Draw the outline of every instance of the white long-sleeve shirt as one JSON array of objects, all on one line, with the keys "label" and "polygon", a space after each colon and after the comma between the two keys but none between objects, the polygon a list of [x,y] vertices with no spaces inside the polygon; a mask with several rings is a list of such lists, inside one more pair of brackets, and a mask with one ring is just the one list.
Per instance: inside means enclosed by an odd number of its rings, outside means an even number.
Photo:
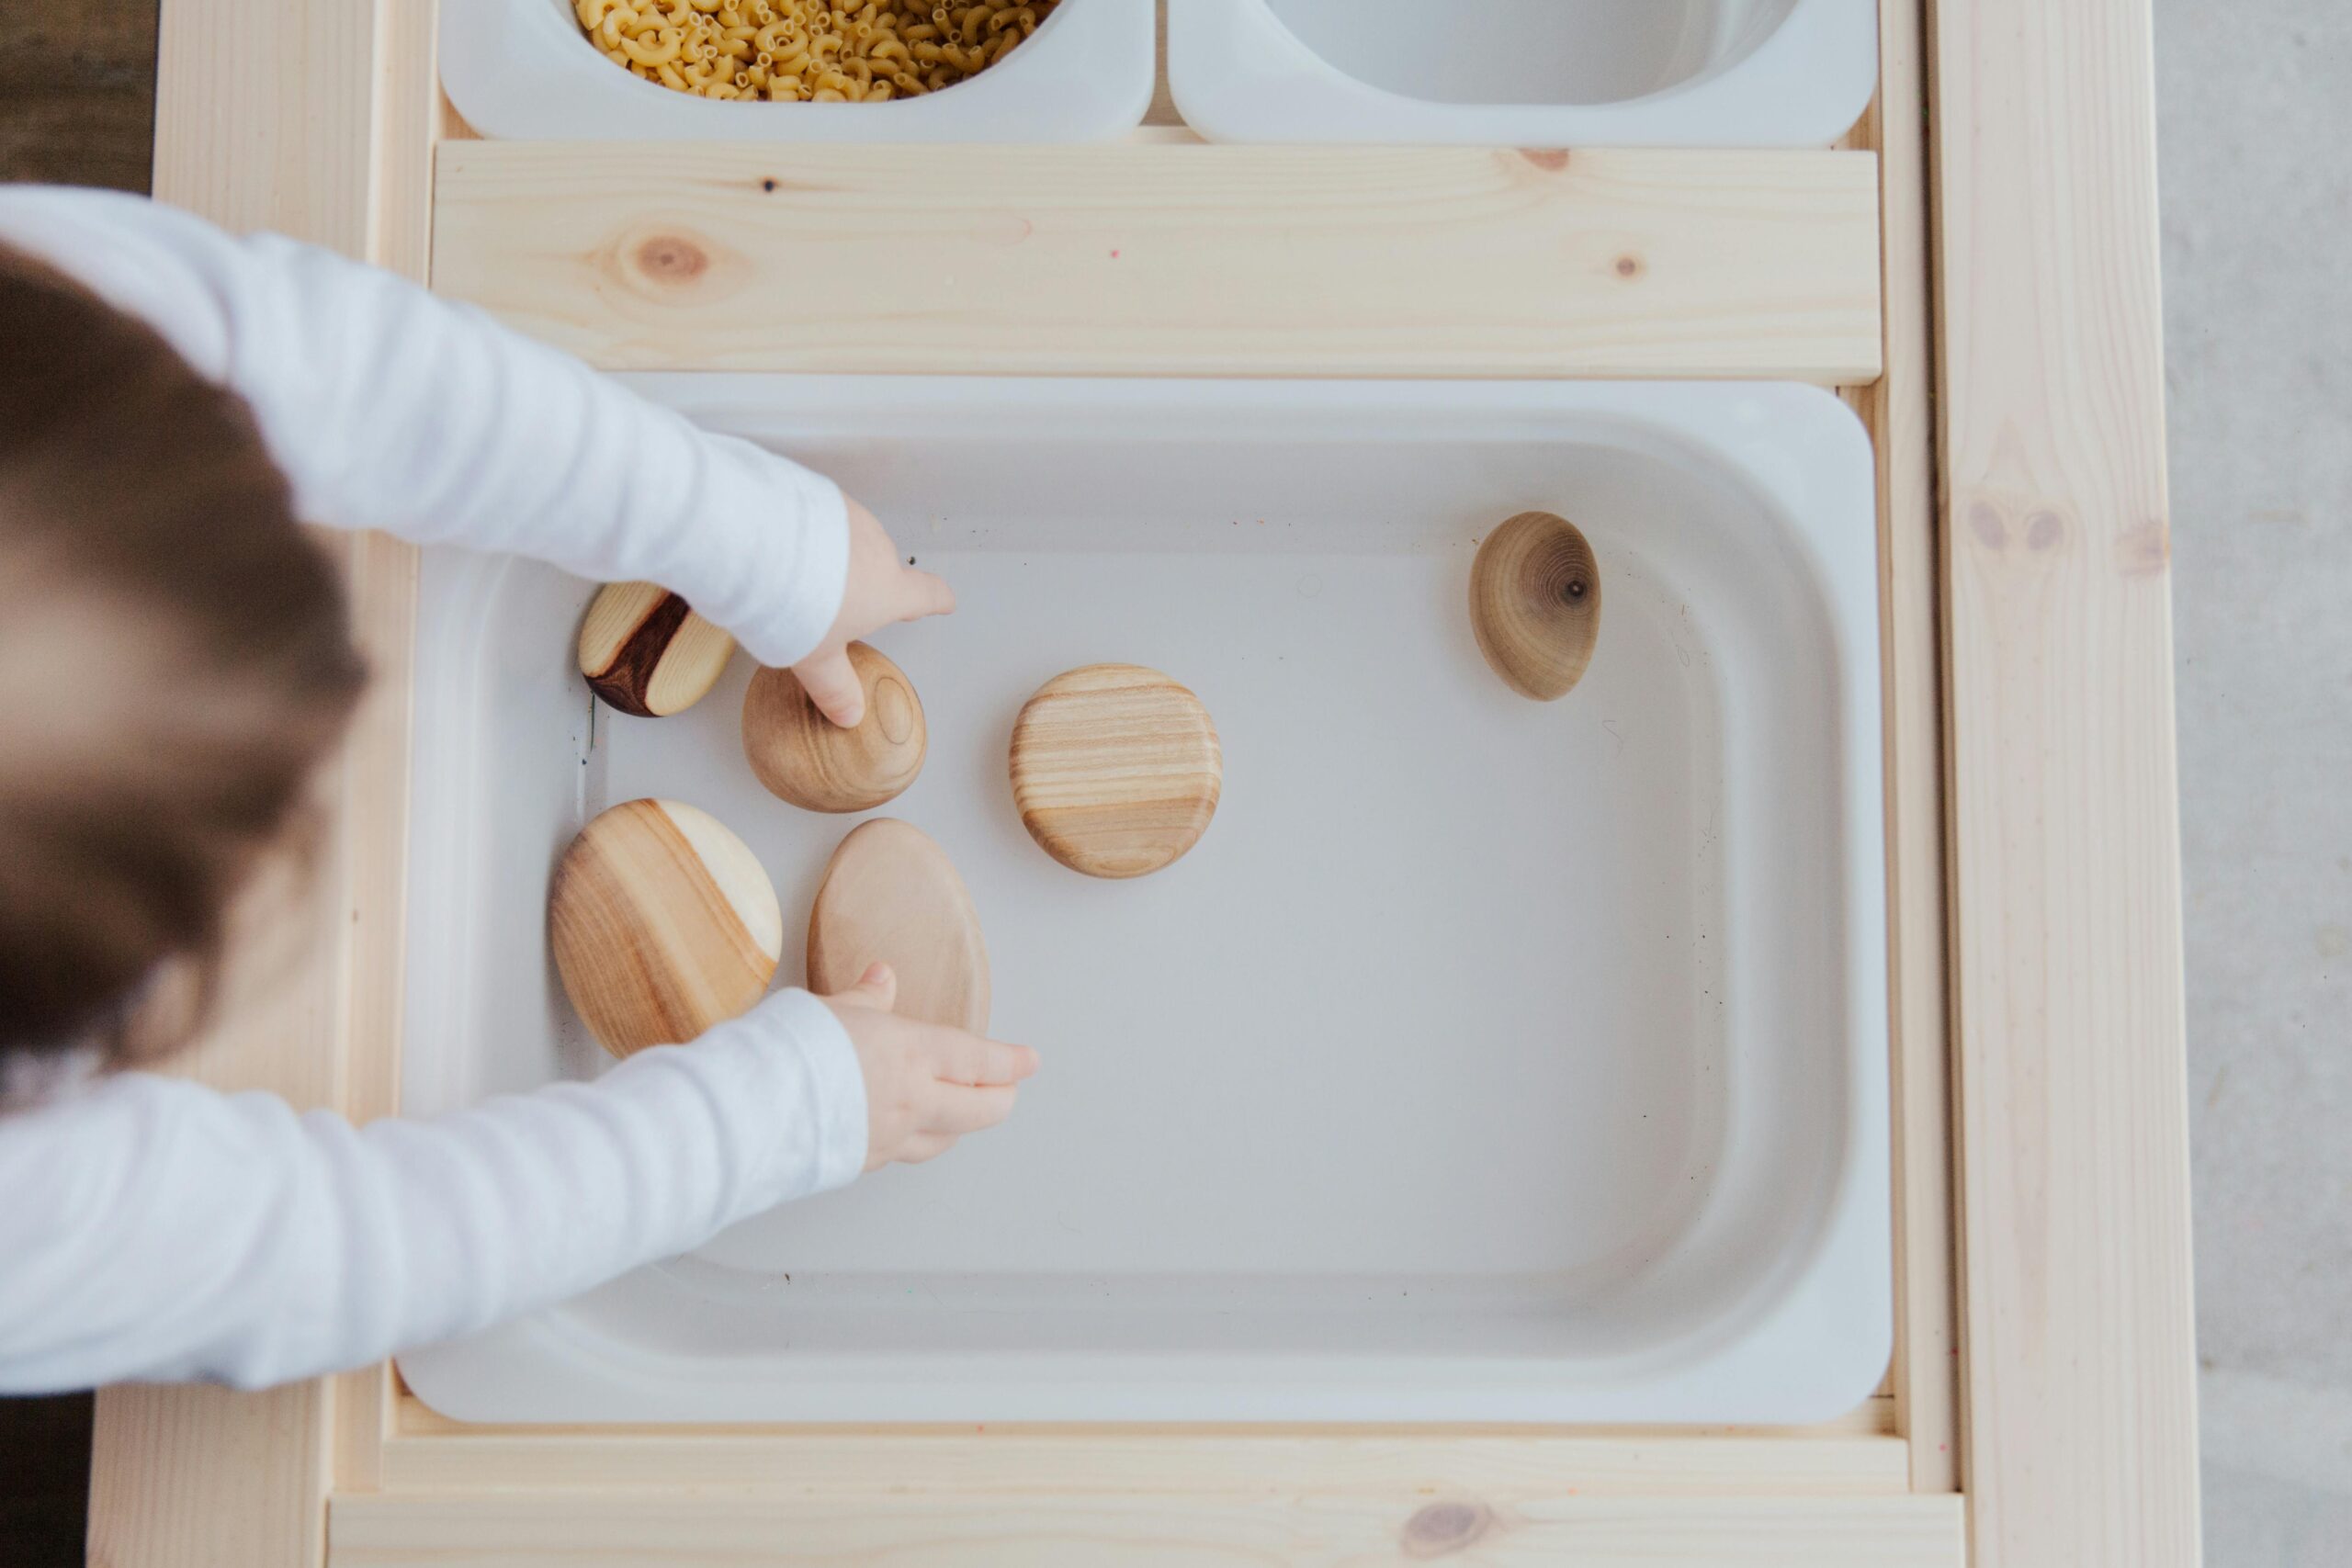
[{"label": "white long-sleeve shirt", "polygon": [[[746,1214],[854,1179],[865,1156],[867,1107],[854,1049],[827,1006],[790,990],[691,1043],[640,1052],[593,1083],[558,1085],[430,1121],[352,1124],[335,1115],[137,1072],[74,1079],[0,1101],[0,1393],[47,1392],[123,1380],[214,1380],[254,1387],[359,1365],[557,1301],[647,1261],[685,1251]],[[199,372],[247,400],[306,519],[534,556],[597,580],[652,580],[679,592],[769,665],[792,664],[816,647],[838,609],[847,567],[846,509],[831,483],[751,444],[708,434],[564,356],[386,275],[275,236],[234,239],[184,213],[126,196],[0,186],[0,243],[35,255],[154,326]]]}]

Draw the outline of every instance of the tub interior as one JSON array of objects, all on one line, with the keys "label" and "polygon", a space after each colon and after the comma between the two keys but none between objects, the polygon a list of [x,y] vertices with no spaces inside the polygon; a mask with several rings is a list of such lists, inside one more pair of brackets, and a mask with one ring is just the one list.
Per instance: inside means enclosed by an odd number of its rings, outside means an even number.
[{"label": "tub interior", "polygon": [[1406,97],[1443,104],[1483,105],[1602,106],[1650,96],[1712,74],[1747,56],[1788,17],[1796,0],[1457,0],[1442,6],[1385,0],[1263,0],[1270,10],[1302,43],[1343,74]]},{"label": "tub interior", "polygon": [[[970,886],[993,963],[996,1034],[1037,1045],[1046,1063],[1010,1124],[939,1159],[764,1215],[515,1330],[403,1363],[426,1398],[469,1418],[1344,1418],[1381,1393],[1454,1419],[1552,1410],[1731,1341],[1805,1267],[1857,1155],[1848,940],[1851,806],[1838,775],[1841,657],[1815,565],[1751,478],[1593,392],[1388,390],[998,383],[988,395],[731,378],[646,378],[705,423],[780,446],[835,475],[960,594],[956,615],[878,634],[925,704],[931,750],[918,783],[877,813],[827,818],[766,796],[741,759],[738,724],[749,659],[686,715],[637,719],[592,704],[571,663],[571,637],[594,586],[541,565],[435,551],[424,565],[407,1102],[424,1111],[604,1067],[547,960],[543,900],[552,861],[588,816],[635,795],[675,796],[712,811],[760,854],[787,915],[782,985],[799,982],[807,909],[831,850],[865,815],[904,817],[942,843]],[[1049,675],[1100,660],[1154,665],[1194,688],[1220,730],[1226,789],[1206,836],[1171,868],[1130,883],[1091,881],[1048,860],[1018,825],[1005,770],[1013,714]],[[1603,563],[1603,627],[1584,682],[1552,705],[1512,695],[1480,660],[1465,615],[1468,564],[1484,530],[1530,506],[1577,520]]]}]

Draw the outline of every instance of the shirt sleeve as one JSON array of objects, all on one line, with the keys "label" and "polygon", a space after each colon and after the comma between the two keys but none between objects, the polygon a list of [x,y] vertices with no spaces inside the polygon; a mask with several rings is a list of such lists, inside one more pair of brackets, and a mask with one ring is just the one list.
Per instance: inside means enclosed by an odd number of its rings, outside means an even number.
[{"label": "shirt sleeve", "polygon": [[812,651],[830,627],[842,598],[848,562],[846,504],[832,482],[752,443],[707,433],[571,358],[386,273],[275,235],[233,238],[184,211],[121,194],[17,186],[0,190],[0,241],[40,258],[159,331],[200,373],[245,398],[307,520],[336,527],[380,529],[422,543],[451,543],[535,557],[595,581],[651,581],[677,592],[769,665],[791,665]]},{"label": "shirt sleeve", "polygon": [[728,1224],[785,1200],[847,1184],[865,1163],[865,1094],[854,1046],[830,1009],[805,991],[786,991],[689,1044],[639,1052],[594,1082],[561,1084],[428,1121],[384,1120],[358,1128],[328,1112],[299,1113],[268,1094],[224,1095],[195,1084],[142,1074],[113,1076],[64,1100],[0,1116],[0,1393],[48,1392],[120,1381],[215,1381],[253,1388],[359,1366],[563,1299],[637,1265],[692,1248]]}]

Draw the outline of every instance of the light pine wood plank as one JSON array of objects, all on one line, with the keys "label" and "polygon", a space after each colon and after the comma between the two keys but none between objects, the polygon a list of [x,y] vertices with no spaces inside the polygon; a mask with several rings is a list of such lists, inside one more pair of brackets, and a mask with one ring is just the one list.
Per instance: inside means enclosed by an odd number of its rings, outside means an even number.
[{"label": "light pine wood plank", "polygon": [[1555,152],[1183,146],[771,148],[714,144],[607,144],[588,159],[562,146],[457,141],[439,147],[434,286],[605,367],[1023,374],[1771,376],[1838,383],[1875,378],[1880,352],[1876,160],[1863,152]]},{"label": "light pine wood plank", "polygon": [[1317,1565],[1451,1558],[1502,1568],[1573,1563],[1578,1568],[1961,1568],[1963,1548],[1958,1499],[1915,1496],[1856,1499],[1554,1498],[1500,1505],[1475,1495],[1250,1497],[1178,1495],[1112,1498],[1045,1495],[1001,1499],[874,1496],[797,1501],[707,1495],[701,1496],[481,1496],[462,1498],[337,1497],[331,1515],[335,1568],[529,1568],[660,1563],[666,1567],[786,1568],[793,1564],[1049,1568],[1114,1568],[1117,1565]]},{"label": "light pine wood plank", "polygon": [[1881,89],[1865,128],[1880,157],[1886,373],[1863,396],[1863,410],[1879,451],[1883,664],[1884,678],[1894,1071],[1898,1330],[1892,1381],[1899,1429],[1908,1440],[1913,1488],[1926,1493],[1957,1490],[1959,1468],[1957,1321],[1946,955],[1943,757],[1939,584],[1939,566],[1931,394],[1934,372],[1923,0],[1882,0],[1880,30]]},{"label": "light pine wood plank", "polygon": [[1980,1567],[2177,1568],[2199,1558],[2177,811],[2149,7],[2146,0],[1946,0],[1935,9],[1949,705],[1965,1319],[1966,1477]]},{"label": "light pine wood plank", "polygon": [[[154,195],[237,231],[267,227],[422,276],[429,216],[432,0],[288,7],[265,0],[167,0],[160,22]],[[219,1022],[174,1068],[223,1088],[269,1088],[301,1106],[334,1106],[365,1118],[394,1104],[408,744],[408,652],[413,614],[414,552],[379,537],[325,536],[351,594],[356,636],[378,676],[341,755],[318,784],[322,850],[306,871],[256,890],[240,912]],[[308,1567],[322,1561],[331,1465],[347,1459],[364,1480],[392,1406],[380,1371],[245,1396],[207,1388],[120,1387],[101,1392],[95,1418],[89,1554],[110,1568]]]},{"label": "light pine wood plank", "polygon": [[381,1483],[387,1492],[438,1495],[475,1493],[747,1492],[792,1497],[879,1492],[1008,1495],[1043,1491],[1069,1495],[1355,1494],[1393,1497],[1465,1492],[1496,1501],[1600,1493],[1702,1495],[1859,1495],[1903,1493],[1909,1482],[1905,1444],[1889,1435],[1818,1436],[1406,1431],[1236,1433],[1231,1431],[770,1432],[702,1429],[452,1428],[429,1436],[398,1436],[385,1448]]}]

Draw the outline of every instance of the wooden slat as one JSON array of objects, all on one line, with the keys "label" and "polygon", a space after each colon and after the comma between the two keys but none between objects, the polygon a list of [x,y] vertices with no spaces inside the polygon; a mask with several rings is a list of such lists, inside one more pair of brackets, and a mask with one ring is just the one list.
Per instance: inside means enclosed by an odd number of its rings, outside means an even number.
[{"label": "wooden slat", "polygon": [[1931,412],[1933,377],[1923,0],[1882,0],[1880,30],[1881,89],[1867,126],[1881,162],[1887,371],[1863,396],[1879,456],[1882,605],[1891,946],[1890,1003],[1895,1036],[1893,1066],[1899,1324],[1893,1377],[1899,1429],[1908,1440],[1913,1488],[1949,1493],[1959,1486],[1958,1338],[1945,950],[1944,802],[1934,432]]},{"label": "wooden slat", "polygon": [[1941,0],[1936,23],[1949,705],[1965,1320],[1966,1478],[1980,1567],[2178,1568],[2199,1551],[2166,495],[2148,0]]},{"label": "wooden slat", "polygon": [[611,1429],[458,1428],[427,1436],[397,1436],[384,1450],[381,1483],[385,1491],[445,1495],[478,1492],[751,1492],[786,1495],[865,1492],[1012,1495],[1043,1491],[1071,1495],[1357,1494],[1395,1497],[1470,1492],[1493,1501],[1601,1493],[1771,1495],[1897,1494],[1908,1488],[1906,1445],[1892,1436],[1794,1436],[1522,1432],[1454,1434],[1440,1431],[1167,1432],[1103,1430],[1056,1432],[778,1433],[680,1428]]},{"label": "wooden slat", "polygon": [[604,144],[591,157],[560,145],[466,141],[439,148],[434,285],[605,367],[968,373],[1776,377],[1838,383],[1873,379],[1880,355],[1876,161],[1860,152],[1553,152],[1184,146],[775,148],[712,144]]},{"label": "wooden slat", "polygon": [[1359,1496],[1170,1496],[1119,1498],[1046,1495],[1005,1499],[869,1496],[800,1501],[722,1495],[695,1496],[337,1497],[331,1523],[334,1568],[581,1568],[599,1564],[774,1568],[888,1563],[893,1568],[1116,1568],[1120,1565],[1324,1565],[1453,1558],[1495,1568],[1575,1563],[1576,1568],[1960,1568],[1964,1551],[1957,1498],[1909,1496],[1859,1499],[1551,1498],[1508,1505],[1472,1495],[1380,1498]]},{"label": "wooden slat", "polygon": [[[160,23],[154,194],[234,230],[269,228],[421,275],[428,238],[432,0],[289,6],[274,0],[166,0]],[[379,677],[336,764],[320,781],[326,848],[300,885],[261,889],[243,913],[219,1023],[175,1068],[225,1088],[267,1087],[299,1104],[374,1114],[393,1103],[408,730],[407,667],[414,553],[383,539],[334,535],[324,539],[350,589],[357,639]],[[370,1390],[364,1375],[245,1396],[203,1388],[123,1387],[101,1392],[95,1418],[89,1555],[112,1568],[305,1568],[322,1560],[325,1496],[338,1452],[363,1456],[390,1407],[354,1408]]]}]

